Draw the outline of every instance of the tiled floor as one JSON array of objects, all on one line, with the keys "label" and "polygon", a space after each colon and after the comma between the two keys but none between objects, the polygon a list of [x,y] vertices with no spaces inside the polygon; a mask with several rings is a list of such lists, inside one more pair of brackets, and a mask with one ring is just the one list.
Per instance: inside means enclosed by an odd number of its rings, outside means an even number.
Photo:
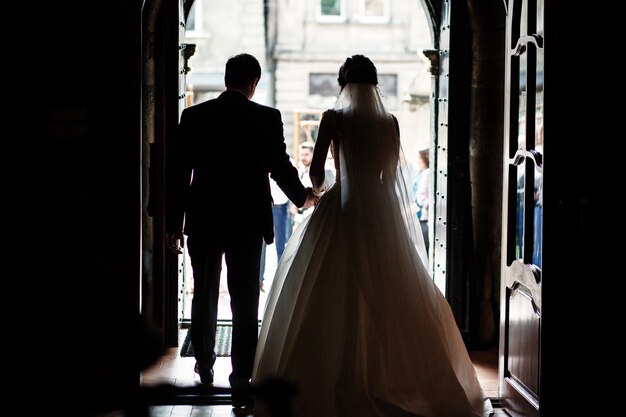
[{"label": "tiled floor", "polygon": [[[199,380],[193,371],[195,360],[189,357],[180,357],[178,348],[172,348],[164,355],[160,361],[142,374],[142,382],[143,386],[153,386],[165,383],[180,387],[191,387],[199,385]],[[229,417],[233,416],[231,405],[159,405],[151,407],[151,417]],[[498,397],[497,347],[490,350],[470,352],[479,379],[488,397],[493,398]],[[214,368],[215,372],[215,387],[228,387],[228,376],[230,372],[230,357],[219,357]],[[494,416],[507,415],[502,411],[496,410]]]}]

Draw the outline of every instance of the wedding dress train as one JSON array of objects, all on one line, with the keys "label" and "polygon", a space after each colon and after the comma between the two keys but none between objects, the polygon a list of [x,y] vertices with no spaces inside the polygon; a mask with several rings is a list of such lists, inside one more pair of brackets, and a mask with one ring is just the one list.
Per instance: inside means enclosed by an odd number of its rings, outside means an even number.
[{"label": "wedding dress train", "polygon": [[[294,417],[405,417],[476,417],[489,415],[492,408],[482,389],[447,300],[435,285],[425,265],[421,234],[411,226],[413,214],[406,207],[406,193],[400,173],[401,152],[395,119],[376,120],[384,113],[381,109],[372,110],[372,103],[380,107],[378,92],[374,86],[349,84],[346,93],[353,102],[332,114],[338,125],[336,139],[338,181],[325,192],[312,215],[294,231],[280,260],[268,298],[260,332],[253,374],[253,383],[277,376],[294,382],[300,390],[294,401]],[[371,103],[367,109],[354,108],[356,99]],[[255,416],[264,416],[262,408]]]}]

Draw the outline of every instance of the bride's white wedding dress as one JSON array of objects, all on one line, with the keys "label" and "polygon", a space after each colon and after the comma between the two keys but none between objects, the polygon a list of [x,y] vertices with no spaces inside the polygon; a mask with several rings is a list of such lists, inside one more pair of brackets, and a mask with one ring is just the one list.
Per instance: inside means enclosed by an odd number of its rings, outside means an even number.
[{"label": "bride's white wedding dress", "polygon": [[[402,161],[397,122],[382,106],[377,88],[373,85],[349,84],[343,89],[338,109],[325,113],[317,141],[330,130],[338,181],[324,193],[313,213],[292,235],[280,261],[269,293],[260,333],[253,374],[253,384],[267,377],[282,377],[298,384],[299,392],[293,403],[294,417],[402,416],[453,417],[488,416],[492,408],[481,387],[447,301],[435,285],[424,263],[423,242],[413,219],[401,173]],[[260,408],[254,416],[264,416]]]}]

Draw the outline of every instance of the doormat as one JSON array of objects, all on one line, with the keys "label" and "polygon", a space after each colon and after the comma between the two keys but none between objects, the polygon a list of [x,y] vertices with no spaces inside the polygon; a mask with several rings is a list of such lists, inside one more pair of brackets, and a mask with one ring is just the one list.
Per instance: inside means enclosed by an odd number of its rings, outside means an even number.
[{"label": "doormat", "polygon": [[[231,356],[232,326],[231,324],[217,324],[216,336],[215,351],[217,357],[227,357]],[[189,330],[187,330],[186,336],[181,348],[181,357],[193,357],[194,353]]]}]

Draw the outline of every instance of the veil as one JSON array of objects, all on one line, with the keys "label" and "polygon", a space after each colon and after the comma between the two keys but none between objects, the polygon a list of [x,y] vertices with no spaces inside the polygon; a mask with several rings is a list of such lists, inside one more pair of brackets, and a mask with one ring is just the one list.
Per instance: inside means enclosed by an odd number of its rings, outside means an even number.
[{"label": "veil", "polygon": [[[338,179],[340,183],[342,208],[353,211],[354,216],[350,217],[356,227],[365,224],[360,222],[381,210],[386,208],[372,204],[372,198],[384,200],[383,204],[392,204],[404,222],[407,231],[424,265],[428,265],[428,257],[420,227],[413,209],[414,201],[411,191],[412,177],[402,147],[397,119],[386,109],[377,86],[363,83],[348,83],[340,92],[334,108],[341,119],[340,126],[339,166]],[[372,209],[376,211],[367,213],[363,211]]]}]

